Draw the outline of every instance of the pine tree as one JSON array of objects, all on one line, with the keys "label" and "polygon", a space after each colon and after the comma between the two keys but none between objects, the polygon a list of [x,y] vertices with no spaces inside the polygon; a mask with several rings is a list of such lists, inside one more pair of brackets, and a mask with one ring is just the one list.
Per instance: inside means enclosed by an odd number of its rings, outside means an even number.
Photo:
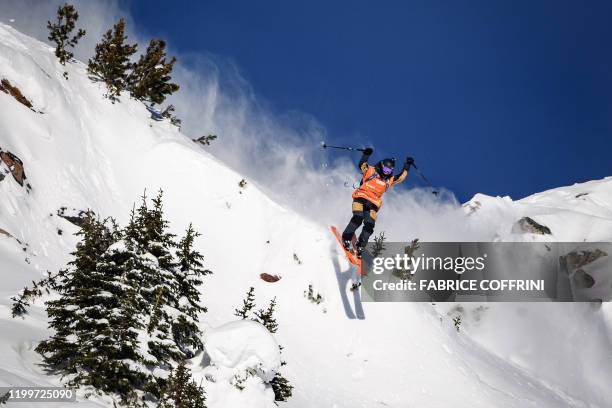
[{"label": "pine tree", "polygon": [[285,402],[292,396],[292,392],[293,386],[290,385],[289,381],[285,378],[280,373],[276,373],[275,377],[269,382],[274,392],[275,396],[275,401]]},{"label": "pine tree", "polygon": [[[66,3],[58,8],[57,15],[57,21],[54,23],[48,21],[47,27],[49,31],[48,39],[56,43],[55,54],[61,64],[64,65],[73,58],[73,53],[66,48],[69,47],[75,47],[80,39],[87,33],[84,29],[79,29],[75,35],[71,35],[76,26],[76,22],[79,17],[75,7]],[[64,72],[64,76],[67,80],[67,72]]]},{"label": "pine tree", "polygon": [[98,283],[92,275],[96,268],[97,261],[112,243],[117,233],[114,229],[109,229],[107,223],[96,220],[92,216],[88,216],[77,235],[83,237],[73,254],[74,260],[69,263],[70,273],[66,274],[64,280],[57,284],[57,291],[61,295],[59,299],[47,302],[47,314],[51,320],[50,326],[55,332],[51,338],[42,342],[37,346],[36,351],[43,355],[44,362],[54,369],[74,373],[81,364],[79,358],[82,346],[81,341],[81,333],[89,330],[88,322],[84,321],[82,314],[84,310],[91,306],[91,301],[98,288]]},{"label": "pine tree", "polygon": [[[283,402],[288,400],[288,398],[292,396],[292,392],[293,386],[291,386],[288,380],[279,372],[277,372],[274,377],[270,382],[270,383],[275,395],[275,401]],[[261,309],[255,314],[256,318],[255,320],[262,324],[272,334],[276,333],[278,326],[277,322],[274,316],[274,312],[276,307],[276,297],[271,302],[266,310]],[[279,352],[282,353],[283,347],[279,345]],[[286,365],[286,361],[282,361],[281,366]]]},{"label": "pine tree", "polygon": [[137,99],[142,100],[146,100],[156,104],[161,104],[167,96],[179,90],[179,85],[171,82],[171,75],[176,58],[172,57],[169,62],[166,59],[166,42],[160,39],[152,39],[146,51],[135,65],[134,69],[130,77],[130,84],[129,88],[132,96]]},{"label": "pine tree", "polygon": [[151,401],[161,396],[172,368],[202,347],[198,325],[198,314],[206,310],[200,303],[198,287],[202,282],[201,278],[210,272],[202,268],[202,255],[192,248],[196,234],[191,225],[180,243],[176,244],[163,214],[161,191],[149,209],[145,196],[140,207],[132,211],[130,222],[125,229],[121,229],[111,220],[99,221],[91,216],[87,217],[79,234],[81,238],[68,269],[56,278],[52,286],[60,295],[58,299],[47,302],[47,310],[54,335],[40,343],[36,348],[49,368],[67,376],[72,386],[86,385],[104,393],[118,395],[122,404],[130,406],[143,406],[143,398]]},{"label": "pine tree", "polygon": [[0,394],[0,405],[3,405],[7,403],[10,398],[11,395],[10,392],[6,392],[4,395]]},{"label": "pine tree", "polygon": [[267,328],[270,333],[276,333],[278,326],[276,320],[273,315],[275,310],[276,304],[276,297],[271,302],[266,310],[261,309],[257,312],[255,314],[261,324]]},{"label": "pine tree", "polygon": [[126,230],[126,235],[135,241],[143,253],[152,255],[152,257],[144,256],[141,270],[139,291],[145,302],[143,309],[147,311],[146,329],[150,339],[148,343],[148,353],[155,357],[157,363],[167,370],[171,367],[173,361],[178,361],[185,357],[173,339],[173,325],[176,312],[175,306],[178,302],[176,273],[177,265],[173,252],[176,245],[174,240],[175,236],[168,232],[168,222],[164,219],[163,206],[163,192],[161,191],[152,201],[153,207],[149,209],[146,196],[143,194],[141,206],[134,212],[131,220]]},{"label": "pine tree", "polygon": [[180,314],[175,320],[172,328],[174,339],[181,350],[188,358],[194,357],[196,350],[201,350],[203,346],[200,339],[201,333],[197,325],[199,313],[203,313],[207,311],[200,303],[200,294],[199,287],[202,283],[202,277],[213,272],[204,269],[202,264],[203,256],[193,248],[195,238],[199,235],[190,224],[184,236],[179,243],[177,250],[178,267],[176,275],[177,285],[177,302],[175,307]]},{"label": "pine tree", "polygon": [[125,21],[122,17],[114,26],[112,30],[108,30],[103,36],[102,41],[95,46],[95,56],[89,60],[88,67],[90,74],[97,76],[105,82],[111,99],[115,100],[123,90],[127,88],[128,72],[134,65],[130,62],[130,58],[136,51],[138,45],[126,43],[127,37],[125,34]]},{"label": "pine tree", "polygon": [[205,393],[203,388],[199,386],[192,380],[190,371],[186,366],[183,360],[171,374],[163,391],[158,408],[206,408],[205,401]]},{"label": "pine tree", "polygon": [[255,306],[255,302],[254,287],[251,287],[247,293],[246,297],[243,301],[243,305],[241,309],[235,309],[234,315],[243,319],[247,319],[249,314]]},{"label": "pine tree", "polygon": [[118,393],[125,404],[133,404],[149,385],[154,382],[150,374],[142,365],[148,363],[141,351],[139,339],[144,333],[144,316],[142,311],[143,299],[139,296],[138,287],[139,278],[142,267],[142,259],[134,242],[122,238],[109,248],[99,259],[95,272],[91,273],[101,289],[91,297],[91,305],[83,312],[83,321],[90,321],[92,330],[80,333],[82,362],[82,369],[76,377],[79,383],[93,386],[97,389],[109,393]]}]

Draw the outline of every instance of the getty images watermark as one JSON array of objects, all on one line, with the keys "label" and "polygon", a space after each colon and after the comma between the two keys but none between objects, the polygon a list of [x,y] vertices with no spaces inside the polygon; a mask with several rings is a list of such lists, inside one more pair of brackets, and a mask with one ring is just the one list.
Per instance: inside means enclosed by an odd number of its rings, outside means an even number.
[{"label": "getty images watermark", "polygon": [[374,243],[369,245],[364,256],[364,275],[362,279],[362,301],[401,301],[562,301],[597,302],[610,301],[612,297],[612,258],[607,254],[612,254],[612,243],[417,243],[386,242],[382,245]]},{"label": "getty images watermark", "polygon": [[[406,276],[398,282],[388,282],[378,278],[373,283],[375,290],[444,291],[450,290],[455,291],[502,291],[507,290],[530,291],[544,291],[545,283],[544,279],[480,279],[434,279],[414,281]],[[433,257],[422,255],[418,257],[396,254],[395,257],[378,257],[373,259],[372,266],[372,272],[379,275],[387,271],[405,271],[412,277],[420,270],[441,270],[458,274],[463,274],[470,271],[484,271],[487,254],[477,257],[447,257],[443,258],[439,256]]]}]

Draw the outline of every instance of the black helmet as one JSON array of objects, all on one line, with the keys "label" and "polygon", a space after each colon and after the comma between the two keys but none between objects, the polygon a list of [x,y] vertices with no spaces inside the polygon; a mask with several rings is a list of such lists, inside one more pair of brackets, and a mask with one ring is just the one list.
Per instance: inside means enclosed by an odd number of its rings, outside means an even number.
[{"label": "black helmet", "polygon": [[395,165],[395,159],[393,158],[386,158],[377,163],[376,168],[377,171],[380,176],[383,177],[387,178],[392,176]]}]

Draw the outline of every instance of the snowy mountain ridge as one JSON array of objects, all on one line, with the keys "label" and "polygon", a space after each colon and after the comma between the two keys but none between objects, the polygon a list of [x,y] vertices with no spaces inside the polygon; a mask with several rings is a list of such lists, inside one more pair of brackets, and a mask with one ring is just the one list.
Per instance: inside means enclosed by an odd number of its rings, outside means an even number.
[{"label": "snowy mountain ridge", "polygon": [[[250,285],[255,287],[259,307],[277,297],[279,330],[275,340],[284,346],[285,374],[296,388],[286,407],[492,407],[606,407],[612,397],[608,384],[612,379],[612,363],[609,353],[612,330],[612,311],[607,303],[595,311],[587,305],[504,305],[464,306],[465,322],[461,332],[455,331],[448,311],[425,304],[361,304],[359,293],[346,290],[353,273],[325,227],[275,203],[251,182],[244,189],[237,185],[243,177],[204,151],[168,122],[155,120],[143,104],[124,96],[114,104],[104,97],[103,85],[91,81],[82,62],[60,66],[50,47],[0,23],[0,76],[15,86],[33,103],[34,111],[17,102],[11,95],[0,92],[0,148],[22,159],[30,188],[18,184],[8,173],[0,183],[0,228],[11,235],[0,234],[0,348],[7,351],[0,357],[0,385],[60,385],[60,378],[45,374],[33,347],[49,334],[43,301],[37,302],[24,320],[10,318],[10,297],[29,282],[64,267],[76,243],[77,227],[57,214],[62,207],[79,210],[91,209],[101,216],[114,216],[124,225],[131,208],[145,190],[151,194],[163,188],[166,214],[174,231],[180,231],[191,222],[203,235],[197,245],[213,275],[205,278],[202,300],[210,312],[203,316],[202,328],[213,345],[228,332],[214,329],[237,319],[232,315]],[[449,215],[485,239],[512,240],[603,241],[612,240],[612,177],[552,190],[517,201],[478,195]],[[198,356],[191,363],[195,379],[204,383],[210,408],[274,407],[269,390],[260,381],[241,391],[225,381],[210,382],[211,356]],[[550,228],[552,234],[544,237],[512,228],[524,216]],[[254,354],[274,366],[269,343],[264,339]],[[320,305],[308,301],[303,294],[310,286],[325,299]],[[209,351],[219,363],[236,351],[231,348],[219,354],[220,346]],[[108,406],[109,399],[94,396],[83,406]],[[281,276],[277,283],[265,282],[258,276],[263,273]],[[428,236],[418,222],[411,233]],[[234,360],[218,371],[229,370],[238,363]],[[397,212],[397,205],[390,202],[389,211]]]}]

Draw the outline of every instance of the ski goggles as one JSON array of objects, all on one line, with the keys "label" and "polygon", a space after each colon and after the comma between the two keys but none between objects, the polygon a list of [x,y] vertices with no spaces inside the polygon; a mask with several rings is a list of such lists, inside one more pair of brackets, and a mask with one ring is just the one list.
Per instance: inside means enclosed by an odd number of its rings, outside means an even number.
[{"label": "ski goggles", "polygon": [[383,173],[386,175],[388,175],[392,173],[393,172],[393,168],[392,167],[388,167],[383,165],[382,168]]}]

